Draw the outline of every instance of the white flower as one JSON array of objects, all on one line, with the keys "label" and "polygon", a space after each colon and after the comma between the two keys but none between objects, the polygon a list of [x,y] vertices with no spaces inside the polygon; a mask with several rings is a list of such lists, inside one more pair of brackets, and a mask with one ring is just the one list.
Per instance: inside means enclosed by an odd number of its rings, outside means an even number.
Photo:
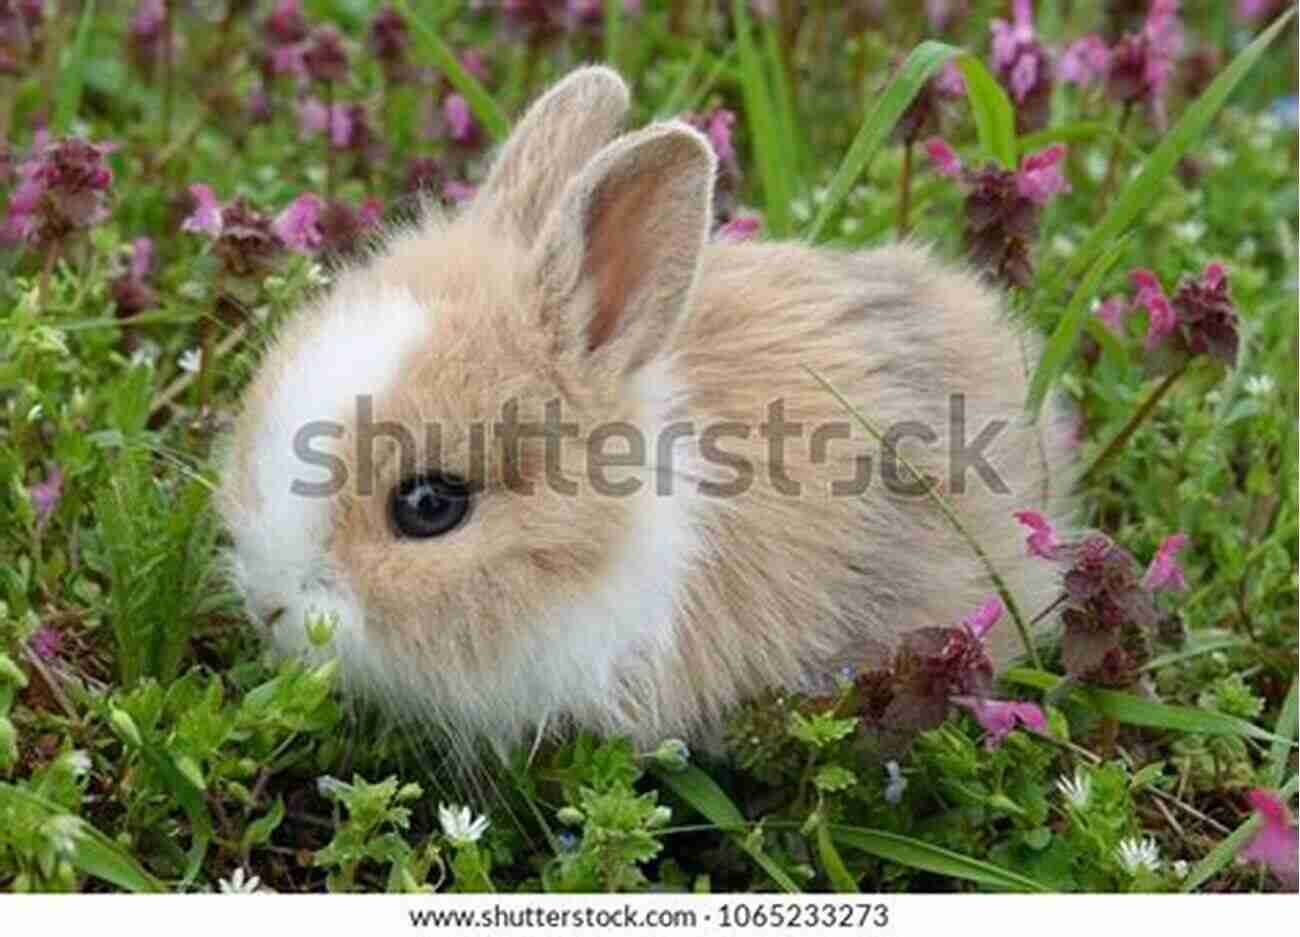
[{"label": "white flower", "polygon": [[1185,879],[1189,870],[1189,865],[1187,861],[1183,860],[1176,860],[1172,865],[1172,870],[1175,877],[1180,880]]},{"label": "white flower", "polygon": [[1174,225],[1172,229],[1174,236],[1184,241],[1191,243],[1196,243],[1202,238],[1206,230],[1206,224],[1196,220],[1192,220],[1187,222]]},{"label": "white flower", "polygon": [[1076,768],[1073,778],[1060,777],[1056,782],[1056,786],[1071,806],[1078,810],[1084,810],[1088,805],[1092,791],[1091,776]]},{"label": "white flower", "polygon": [[474,817],[468,806],[451,806],[440,804],[438,813],[443,832],[454,845],[463,846],[477,842],[488,827],[489,821],[486,816]]},{"label": "white flower", "polygon": [[202,349],[196,348],[184,351],[178,359],[178,365],[182,371],[189,373],[197,373],[201,367],[202,359]]},{"label": "white flower", "polygon": [[1118,861],[1128,874],[1136,876],[1141,869],[1154,873],[1159,869],[1161,862],[1158,847],[1154,839],[1147,837],[1132,837],[1119,842],[1116,852]]},{"label": "white flower", "polygon": [[55,851],[63,855],[71,855],[76,849],[77,842],[83,835],[82,824],[80,819],[70,814],[58,814],[48,819],[43,826],[43,831]]},{"label": "white flower", "polygon": [[1276,386],[1274,379],[1271,376],[1264,374],[1250,376],[1245,382],[1244,389],[1249,396],[1256,397],[1264,397],[1272,394]]},{"label": "white flower", "polygon": [[247,876],[243,867],[235,869],[229,879],[220,879],[218,884],[221,894],[255,894],[260,890],[261,884],[259,876]]},{"label": "white flower", "polygon": [[907,779],[902,776],[898,762],[893,759],[885,763],[887,781],[884,791],[885,800],[891,804],[899,804],[908,784]]}]

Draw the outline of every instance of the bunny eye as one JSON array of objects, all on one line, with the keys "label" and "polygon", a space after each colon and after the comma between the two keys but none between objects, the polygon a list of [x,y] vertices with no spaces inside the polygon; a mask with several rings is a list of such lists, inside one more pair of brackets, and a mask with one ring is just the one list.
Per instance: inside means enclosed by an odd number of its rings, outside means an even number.
[{"label": "bunny eye", "polygon": [[439,473],[429,473],[407,477],[395,486],[390,497],[390,516],[399,538],[426,539],[443,535],[458,527],[467,516],[471,507],[472,489],[468,483],[458,477]]}]

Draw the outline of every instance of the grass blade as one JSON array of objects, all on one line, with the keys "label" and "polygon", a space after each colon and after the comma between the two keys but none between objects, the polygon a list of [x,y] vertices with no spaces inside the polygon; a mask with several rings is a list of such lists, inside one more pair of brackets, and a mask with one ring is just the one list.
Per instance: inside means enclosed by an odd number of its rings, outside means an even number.
[{"label": "grass blade", "polygon": [[[1292,747],[1292,741],[1239,718],[1212,711],[1149,701],[1124,692],[1079,686],[1070,691],[1071,695],[1090,706],[1096,711],[1126,724],[1210,736],[1235,736]],[[1003,675],[1008,682],[1051,691],[1062,682],[1062,678],[1044,671],[1025,668],[1012,668]]]},{"label": "grass blade", "polygon": [[55,95],[52,125],[57,137],[67,133],[79,109],[90,57],[89,48],[93,34],[93,25],[96,9],[96,0],[87,0],[83,7],[72,46],[64,52],[60,69],[60,76]]},{"label": "grass blade", "polygon": [[806,233],[808,240],[817,241],[839,209],[853,186],[888,139],[898,120],[924,84],[945,62],[960,54],[960,49],[935,41],[924,41],[912,51],[864,121],[829,185],[827,196]]},{"label": "grass blade", "polygon": [[775,111],[778,127],[778,140],[781,146],[782,162],[793,173],[796,180],[802,179],[804,175],[803,149],[795,132],[796,122],[792,89],[788,80],[789,74],[778,34],[778,19],[765,17],[761,21],[764,51],[770,70],[770,86],[774,91]]},{"label": "grass blade", "polygon": [[1055,143],[1088,143],[1100,138],[1106,138],[1117,144],[1132,158],[1139,160],[1146,158],[1146,153],[1126,135],[1118,132],[1113,126],[1099,121],[1078,121],[1019,136],[1016,142],[1019,155],[1037,151]]},{"label": "grass blade", "polygon": [[1158,197],[1160,190],[1186,151],[1203,136],[1210,123],[1230,94],[1256,63],[1295,13],[1292,8],[1265,30],[1224,69],[1201,96],[1188,107],[1181,118],[1146,160],[1141,170],[1120,192],[1102,219],[1072,257],[1043,288],[1048,295],[1058,294],[1067,282],[1094,263],[1097,257]]},{"label": "grass blade", "polygon": [[1032,376],[1027,394],[1026,407],[1031,420],[1036,421],[1043,403],[1051,387],[1064,371],[1076,348],[1086,320],[1091,314],[1091,300],[1097,293],[1102,281],[1127,247],[1126,241],[1119,241],[1113,245],[1098,259],[1074,293],[1061,320],[1044,347],[1040,361]]},{"label": "grass blade", "polygon": [[472,74],[466,70],[452,50],[445,44],[434,27],[423,18],[415,15],[408,0],[395,0],[395,4],[401,14],[414,24],[416,40],[421,50],[446,76],[455,89],[464,96],[471,110],[494,142],[501,142],[509,132],[509,120],[494,98]]},{"label": "grass blade", "polygon": [[1004,90],[979,59],[967,54],[960,57],[956,63],[963,74],[980,144],[985,151],[1004,168],[1011,169],[1017,165],[1017,149],[1014,110]]},{"label": "grass blade", "polygon": [[842,858],[835,848],[828,825],[824,822],[818,824],[816,841],[820,861],[823,869],[837,893],[853,894],[858,892],[857,883],[846,867]]},{"label": "grass blade", "polygon": [[1289,754],[1298,731],[1297,721],[1298,715],[1297,680],[1293,679],[1290,689],[1281,709],[1274,731],[1276,738],[1272,744],[1269,756],[1268,784],[1275,788],[1282,785],[1288,765]]},{"label": "grass blade", "polygon": [[650,769],[656,778],[721,830],[732,833],[737,844],[787,893],[798,893],[800,889],[787,873],[758,846],[750,842],[745,834],[749,825],[740,811],[716,782],[697,767],[689,764],[684,770],[671,772],[658,769]]},{"label": "grass blade", "polygon": [[872,829],[831,825],[830,836],[842,845],[855,848],[894,863],[976,883],[1018,892],[1045,892],[1050,890],[1034,880],[989,863],[979,860],[906,836]]},{"label": "grass blade", "polygon": [[794,167],[783,166],[785,149],[780,139],[780,125],[763,61],[754,40],[747,0],[733,0],[733,12],[740,62],[744,109],[764,197],[764,212],[768,228],[776,238],[782,238],[790,234],[790,191],[789,184]]}]

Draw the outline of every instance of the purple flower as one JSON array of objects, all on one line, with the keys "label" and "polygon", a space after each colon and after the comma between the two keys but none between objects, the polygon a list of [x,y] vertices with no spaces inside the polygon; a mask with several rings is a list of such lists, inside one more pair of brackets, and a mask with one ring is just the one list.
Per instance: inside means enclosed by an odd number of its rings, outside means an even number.
[{"label": "purple flower", "polygon": [[1235,7],[1236,14],[1240,19],[1254,20],[1269,17],[1283,8],[1289,0],[1237,0]]},{"label": "purple flower", "polygon": [[1028,555],[1047,559],[1055,559],[1061,543],[1054,527],[1041,512],[1030,510],[1028,511],[1016,512],[1012,515],[1017,521],[1031,531],[1026,541]]},{"label": "purple flower", "polygon": [[731,242],[742,242],[752,239],[758,232],[761,226],[761,220],[754,216],[743,216],[732,219],[719,227],[715,235],[716,240]]},{"label": "purple flower", "polygon": [[1069,563],[1062,580],[1068,603],[1063,611],[1062,664],[1070,675],[1106,686],[1127,686],[1135,679],[1137,666],[1150,656],[1147,635],[1161,619],[1150,591],[1143,586],[1140,567],[1129,552],[1101,534],[1091,534],[1080,542],[1061,546],[1057,554]]},{"label": "purple flower", "polygon": [[305,193],[294,199],[276,218],[270,227],[277,237],[289,248],[300,253],[310,253],[320,246],[323,237],[319,224],[323,203],[319,197],[310,193]]},{"label": "purple flower", "polygon": [[108,190],[112,180],[112,172],[104,158],[114,147],[110,144],[91,144],[77,138],[69,138],[57,142],[43,141],[36,145],[31,156],[18,167],[17,173],[20,181],[11,196],[3,233],[6,239],[20,239],[47,244],[61,240],[77,230],[90,227],[104,220],[109,215]]},{"label": "purple flower", "polygon": [[926,150],[937,171],[942,175],[956,179],[961,178],[964,168],[962,163],[955,151],[945,140],[937,136],[929,139],[925,145]]},{"label": "purple flower", "polygon": [[1046,731],[1046,719],[1040,707],[1034,703],[985,699],[978,697],[953,697],[952,701],[970,709],[977,721],[985,730],[984,746],[989,751],[999,747],[1012,730],[1019,726],[1038,732]]},{"label": "purple flower", "polygon": [[1131,271],[1130,280],[1137,289],[1134,306],[1146,308],[1149,314],[1149,323],[1145,343],[1145,349],[1149,354],[1177,329],[1178,321],[1177,314],[1166,296],[1158,279],[1152,271],[1143,268]]},{"label": "purple flower", "polygon": [[1101,35],[1093,33],[1082,37],[1067,47],[1059,62],[1059,74],[1063,80],[1080,85],[1090,84],[1105,76],[1109,60],[1109,51]]},{"label": "purple flower", "polygon": [[119,315],[131,315],[156,304],[157,295],[147,281],[153,265],[153,241],[146,237],[136,238],[133,243],[127,271],[111,282],[111,290]]},{"label": "purple flower", "polygon": [[62,496],[64,478],[60,468],[56,466],[49,470],[44,481],[31,486],[29,490],[29,497],[32,509],[38,523],[44,521],[54,510]]},{"label": "purple flower", "polygon": [[719,167],[714,194],[713,208],[715,224],[724,224],[732,218],[736,206],[735,201],[741,178],[741,173],[733,139],[736,115],[726,108],[715,108],[709,112],[695,113],[689,112],[681,114],[680,118],[706,136],[718,160]]},{"label": "purple flower", "polygon": [[347,76],[348,68],[348,56],[338,31],[330,26],[324,26],[313,31],[303,54],[303,63],[308,74],[314,79],[325,82],[335,82],[344,80]]},{"label": "purple flower", "polygon": [[215,238],[221,234],[223,224],[222,209],[211,188],[202,182],[189,185],[188,190],[194,200],[194,211],[184,219],[181,226],[182,230],[195,233],[203,233]]},{"label": "purple flower", "polygon": [[307,68],[305,58],[307,46],[304,42],[274,46],[269,49],[268,60],[271,75],[288,75],[302,77],[307,76]]},{"label": "purple flower", "polygon": [[1170,302],[1176,311],[1187,352],[1191,354],[1205,354],[1218,359],[1230,366],[1235,366],[1239,343],[1237,312],[1229,294],[1226,270],[1221,263],[1210,262],[1197,278],[1184,277]]},{"label": "purple flower", "polygon": [[301,0],[277,0],[274,9],[263,25],[274,44],[283,45],[299,42],[307,36],[307,24],[303,13]]},{"label": "purple flower", "polygon": [[450,179],[443,182],[440,191],[443,201],[455,205],[463,204],[472,199],[476,191],[476,186],[464,181]]},{"label": "purple flower", "polygon": [[1098,305],[1095,311],[1096,314],[1111,331],[1121,336],[1125,334],[1124,322],[1131,307],[1123,296],[1116,295],[1111,297]]},{"label": "purple flower", "polygon": [[298,101],[296,106],[300,135],[306,137],[325,131],[330,125],[331,119],[330,109],[318,98],[314,96],[309,96]]},{"label": "purple flower", "polygon": [[1048,118],[1053,71],[1052,62],[1046,50],[1038,40],[1034,26],[1031,0],[1014,0],[1012,23],[996,18],[990,23],[994,69],[1003,85],[1009,89],[1017,107],[1017,129],[1022,132],[1042,129]]},{"label": "purple flower", "polygon": [[1177,18],[1178,0],[1152,0],[1143,28],[1139,32],[1125,34],[1111,50],[1107,68],[1107,93],[1116,101],[1127,104],[1143,102],[1151,109],[1160,125],[1164,123],[1164,93],[1173,69],[1173,60],[1181,45],[1181,29]]},{"label": "purple flower", "polygon": [[968,7],[967,0],[925,0],[925,12],[927,20],[933,30],[940,33],[968,14]]},{"label": "purple flower", "polygon": [[386,76],[391,80],[401,77],[405,64],[405,53],[409,40],[407,24],[403,16],[392,5],[386,5],[371,19],[368,36],[369,45],[374,56],[382,65]]},{"label": "purple flower", "polygon": [[1187,589],[1184,573],[1177,561],[1177,555],[1189,540],[1185,533],[1180,532],[1169,536],[1162,541],[1150,566],[1141,582],[1142,587],[1152,592],[1161,590],[1182,591]]},{"label": "purple flower", "polygon": [[1261,827],[1239,853],[1240,859],[1265,863],[1288,890],[1294,892],[1300,889],[1300,874],[1298,870],[1298,829],[1292,822],[1285,804],[1276,793],[1256,788],[1248,792],[1247,797],[1256,814],[1263,822]]},{"label": "purple flower", "polygon": [[1005,610],[999,596],[994,595],[988,597],[978,609],[962,620],[962,623],[976,640],[983,640],[984,635],[998,622]]},{"label": "purple flower", "polygon": [[450,139],[456,144],[467,147],[475,147],[481,142],[482,133],[465,98],[460,93],[451,93],[444,99],[441,110],[443,121]]},{"label": "purple flower", "polygon": [[50,625],[41,625],[32,635],[28,642],[29,647],[42,661],[49,662],[57,657],[62,645],[62,635],[57,629]]}]

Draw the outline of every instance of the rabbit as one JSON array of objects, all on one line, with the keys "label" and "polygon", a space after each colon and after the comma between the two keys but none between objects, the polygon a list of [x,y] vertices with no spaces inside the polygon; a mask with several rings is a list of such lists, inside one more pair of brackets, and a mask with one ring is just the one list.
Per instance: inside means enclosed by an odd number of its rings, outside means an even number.
[{"label": "rabbit", "polygon": [[[616,72],[594,65],[574,71],[533,103],[502,147],[474,198],[452,218],[435,213],[392,233],[275,335],[244,395],[230,434],[218,501],[231,541],[231,570],[250,612],[282,654],[315,654],[303,624],[309,613],[330,617],[344,684],[458,740],[509,747],[576,729],[627,736],[639,744],[708,737],[737,703],[771,690],[803,690],[913,627],[955,625],[993,591],[985,566],[887,448],[934,477],[1027,615],[1053,600],[1059,583],[1050,564],[1028,560],[1014,510],[1059,511],[1058,477],[1070,457],[1064,419],[1051,407],[1036,427],[1022,410],[1036,349],[977,278],[907,243],[856,251],[710,237],[716,159],[705,137],[676,120],[622,134],[630,93]],[[999,667],[1021,651],[1017,631],[1005,620],[985,640]],[[825,381],[897,444],[882,447],[820,381]],[[531,430],[505,445],[511,418]],[[959,478],[945,473],[971,450],[974,456]],[[787,423],[782,451],[776,450],[774,422]]]}]

